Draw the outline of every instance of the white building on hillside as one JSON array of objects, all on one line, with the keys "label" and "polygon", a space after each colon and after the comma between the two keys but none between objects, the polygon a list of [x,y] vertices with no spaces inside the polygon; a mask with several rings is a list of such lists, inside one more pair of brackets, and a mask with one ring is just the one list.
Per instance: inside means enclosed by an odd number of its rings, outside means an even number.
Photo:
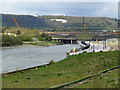
[{"label": "white building on hillside", "polygon": [[56,21],[64,23],[67,23],[67,20],[63,19],[51,19],[51,21]]}]

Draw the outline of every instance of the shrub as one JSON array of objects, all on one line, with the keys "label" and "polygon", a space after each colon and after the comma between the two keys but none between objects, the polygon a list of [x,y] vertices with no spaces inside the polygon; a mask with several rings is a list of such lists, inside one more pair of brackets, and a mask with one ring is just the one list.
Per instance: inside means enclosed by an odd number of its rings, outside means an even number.
[{"label": "shrub", "polygon": [[40,34],[35,35],[33,36],[36,37],[39,41],[43,41],[42,35]]},{"label": "shrub", "polygon": [[87,53],[87,51],[83,51],[85,52],[81,52],[83,53]]},{"label": "shrub", "polygon": [[100,52],[103,52],[101,49]]},{"label": "shrub", "polygon": [[49,65],[54,64],[54,61],[52,59],[49,63]]},{"label": "shrub", "polygon": [[43,40],[47,41],[51,41],[52,39],[52,37],[47,34],[44,33],[40,36],[42,36]]},{"label": "shrub", "polygon": [[61,73],[56,74],[59,76],[60,76],[63,74]]},{"label": "shrub", "polygon": [[18,37],[14,36],[10,35],[12,36],[8,35],[2,35],[2,46],[12,46],[19,45],[23,44],[22,40]]},{"label": "shrub", "polygon": [[17,36],[23,41],[33,41],[33,40],[31,36],[27,36],[21,35],[22,36]]},{"label": "shrub", "polygon": [[35,34],[34,37],[35,37],[40,41],[51,41],[52,39],[52,37],[48,35],[43,33],[44,34]]}]

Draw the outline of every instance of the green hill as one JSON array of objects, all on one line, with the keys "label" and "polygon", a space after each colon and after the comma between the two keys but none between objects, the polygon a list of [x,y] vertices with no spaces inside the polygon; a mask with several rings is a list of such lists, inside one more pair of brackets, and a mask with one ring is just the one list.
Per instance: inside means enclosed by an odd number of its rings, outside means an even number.
[{"label": "green hill", "polygon": [[14,22],[13,23],[13,18],[16,18],[18,23],[20,27],[31,28],[41,28],[46,26],[46,24],[45,24],[43,19],[42,18],[38,18],[33,16],[27,15],[13,15],[5,14],[7,15],[2,14],[2,23],[3,27],[15,27],[16,26]]},{"label": "green hill", "polygon": [[[16,18],[18,23],[20,27],[29,28],[35,28],[51,31],[59,31],[57,30],[62,31],[60,30],[65,31],[80,31],[82,30],[83,18],[84,17],[76,16],[48,16],[50,15],[46,16],[37,16],[37,17],[29,15],[14,15],[6,14],[2,14],[2,23],[3,27],[15,27],[15,23],[13,22],[13,18]],[[106,30],[104,29],[110,30],[108,29],[113,30],[117,29],[117,24],[118,20],[116,18],[100,17],[85,17],[85,23],[87,27],[87,30]],[[67,23],[63,23],[59,21],[60,22],[56,21],[51,21],[51,19],[62,19],[67,21]]]}]

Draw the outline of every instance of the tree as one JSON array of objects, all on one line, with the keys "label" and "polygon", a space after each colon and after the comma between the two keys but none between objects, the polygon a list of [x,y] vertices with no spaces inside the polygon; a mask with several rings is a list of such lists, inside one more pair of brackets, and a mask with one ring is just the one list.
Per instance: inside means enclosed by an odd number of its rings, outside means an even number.
[{"label": "tree", "polygon": [[16,35],[20,35],[21,33],[21,31],[19,29],[16,33]]}]

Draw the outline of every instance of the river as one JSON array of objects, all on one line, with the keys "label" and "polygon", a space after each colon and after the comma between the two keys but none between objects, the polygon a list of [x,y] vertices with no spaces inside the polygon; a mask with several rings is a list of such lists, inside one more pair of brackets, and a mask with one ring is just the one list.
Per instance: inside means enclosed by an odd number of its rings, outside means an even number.
[{"label": "river", "polygon": [[[20,70],[36,66],[41,65],[48,64],[52,59],[55,63],[56,62],[65,58],[66,58],[66,53],[70,51],[73,48],[78,48],[81,46],[78,44],[66,44],[64,45],[52,46],[48,47],[38,46],[23,46],[15,47],[11,47],[0,49],[0,64],[1,64],[1,62],[2,60],[2,64],[0,67],[1,68],[2,65],[2,67],[2,71],[0,71],[0,73],[12,72],[13,71]],[[94,44],[94,48],[96,52],[98,52],[102,50],[103,51],[105,51],[109,49],[109,47],[106,48],[108,49],[103,50],[103,44]],[[93,51],[93,44],[90,45],[92,46],[88,49],[84,51],[94,52]],[[112,41],[115,39],[109,39],[106,41]]]},{"label": "river", "polygon": [[0,56],[1,59],[2,57],[2,73],[3,73],[19,70],[32,67],[35,66],[47,64],[52,60],[55,62],[56,62],[65,58],[66,58],[66,53],[70,51],[74,46],[76,48],[81,47],[77,44],[65,44],[67,45],[52,46],[48,47],[38,46],[26,46],[18,47],[2,48],[4,49],[0,50],[0,53],[2,50],[2,56]]}]

